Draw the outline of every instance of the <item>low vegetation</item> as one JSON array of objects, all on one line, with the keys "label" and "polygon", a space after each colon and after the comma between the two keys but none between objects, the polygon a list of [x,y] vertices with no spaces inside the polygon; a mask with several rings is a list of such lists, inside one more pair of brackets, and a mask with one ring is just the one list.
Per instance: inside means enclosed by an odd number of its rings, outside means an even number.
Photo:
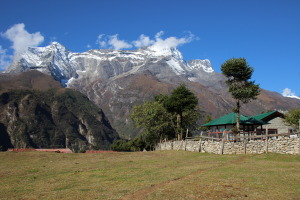
[{"label": "low vegetation", "polygon": [[300,157],[296,155],[264,154],[258,155],[219,155],[180,151],[159,151],[157,152],[143,152],[88,154],[69,154],[42,152],[24,152],[20,153],[10,152],[0,152],[0,199],[274,199],[300,199]]}]

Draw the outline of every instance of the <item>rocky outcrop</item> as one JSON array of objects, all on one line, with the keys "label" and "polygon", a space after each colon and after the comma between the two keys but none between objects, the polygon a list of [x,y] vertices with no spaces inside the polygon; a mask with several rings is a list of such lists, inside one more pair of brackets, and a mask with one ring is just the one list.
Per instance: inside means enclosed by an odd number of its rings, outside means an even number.
[{"label": "rocky outcrop", "polygon": [[[75,90],[65,88],[61,88],[60,84],[51,77],[35,71],[31,71],[20,75],[2,79],[0,82],[5,88],[1,87],[0,94],[0,145],[4,150],[8,148],[69,148],[75,151],[82,149],[109,149],[110,144],[119,137],[117,133],[111,126],[101,109],[89,100],[86,96]],[[13,90],[11,88],[20,88]]]}]

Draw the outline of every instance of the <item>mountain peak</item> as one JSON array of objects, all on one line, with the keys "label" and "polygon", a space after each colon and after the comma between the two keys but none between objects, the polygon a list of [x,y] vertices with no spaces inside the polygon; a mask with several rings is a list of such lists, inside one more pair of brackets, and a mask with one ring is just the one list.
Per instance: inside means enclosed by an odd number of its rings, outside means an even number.
[{"label": "mountain peak", "polygon": [[159,56],[171,56],[175,58],[180,61],[183,61],[183,57],[181,53],[177,48],[173,47],[165,47],[156,45],[152,45],[152,46],[147,47],[147,49],[151,55],[158,57]]},{"label": "mountain peak", "polygon": [[48,46],[45,48],[56,49],[62,51],[66,51],[66,47],[59,43],[55,41],[53,42]]},{"label": "mountain peak", "polygon": [[64,46],[58,42],[54,41],[52,42],[51,42],[50,46]]}]

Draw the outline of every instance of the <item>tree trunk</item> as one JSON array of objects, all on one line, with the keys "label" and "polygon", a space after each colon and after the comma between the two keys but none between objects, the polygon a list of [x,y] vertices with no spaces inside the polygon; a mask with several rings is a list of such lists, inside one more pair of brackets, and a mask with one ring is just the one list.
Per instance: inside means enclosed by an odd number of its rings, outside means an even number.
[{"label": "tree trunk", "polygon": [[183,138],[183,119],[182,121],[183,117],[182,114],[183,116],[182,111],[179,116],[180,116],[180,136],[182,140]]},{"label": "tree trunk", "polygon": [[177,114],[177,136],[178,140],[181,140],[181,129],[180,125],[181,119],[180,118],[180,114]]},{"label": "tree trunk", "polygon": [[241,101],[237,100],[236,111],[236,127],[239,134],[240,128],[240,102]]}]

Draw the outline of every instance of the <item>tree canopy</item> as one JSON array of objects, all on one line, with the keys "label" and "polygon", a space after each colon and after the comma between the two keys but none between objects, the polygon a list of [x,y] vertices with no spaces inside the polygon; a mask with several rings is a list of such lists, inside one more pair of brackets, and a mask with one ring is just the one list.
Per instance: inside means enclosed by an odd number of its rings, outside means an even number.
[{"label": "tree canopy", "polygon": [[236,107],[234,108],[234,112],[237,113],[237,122],[236,126],[239,131],[239,124],[240,120],[239,116],[240,110],[240,102],[244,103],[248,103],[252,100],[256,99],[260,92],[259,85],[254,83],[256,82],[250,80],[252,76],[254,69],[253,67],[250,67],[245,58],[232,58],[228,60],[223,64],[222,63],[221,69],[222,73],[227,77],[226,83],[228,87],[228,90],[236,101]]},{"label": "tree canopy", "polygon": [[285,116],[285,122],[290,125],[297,129],[299,129],[300,112],[300,107],[299,109],[294,109],[288,112]]},{"label": "tree canopy", "polygon": [[167,98],[164,99],[163,104],[163,105],[167,110],[169,112],[177,115],[177,132],[178,138],[179,140],[183,138],[183,134],[184,126],[183,124],[184,120],[183,112],[189,112],[194,111],[198,104],[198,99],[193,92],[192,92],[183,84],[181,84],[181,85],[172,91],[171,95]]},{"label": "tree canopy", "polygon": [[161,94],[154,96],[154,101],[148,101],[141,105],[138,105],[134,107],[130,116],[134,122],[137,127],[143,128],[144,132],[140,137],[145,140],[145,144],[149,147],[153,146],[153,143],[163,139],[171,139],[178,136],[178,139],[182,139],[183,135],[183,130],[189,128],[190,131],[196,128],[196,122],[200,119],[201,115],[197,106],[198,104],[198,99],[186,86],[182,84],[172,91],[170,95]]},{"label": "tree canopy", "polygon": [[133,121],[134,121],[136,126],[144,128],[145,131],[149,134],[153,134],[157,139],[168,138],[172,131],[174,127],[171,119],[172,117],[163,106],[162,104],[157,101],[148,101],[141,105],[138,105],[134,107],[130,116]]}]

